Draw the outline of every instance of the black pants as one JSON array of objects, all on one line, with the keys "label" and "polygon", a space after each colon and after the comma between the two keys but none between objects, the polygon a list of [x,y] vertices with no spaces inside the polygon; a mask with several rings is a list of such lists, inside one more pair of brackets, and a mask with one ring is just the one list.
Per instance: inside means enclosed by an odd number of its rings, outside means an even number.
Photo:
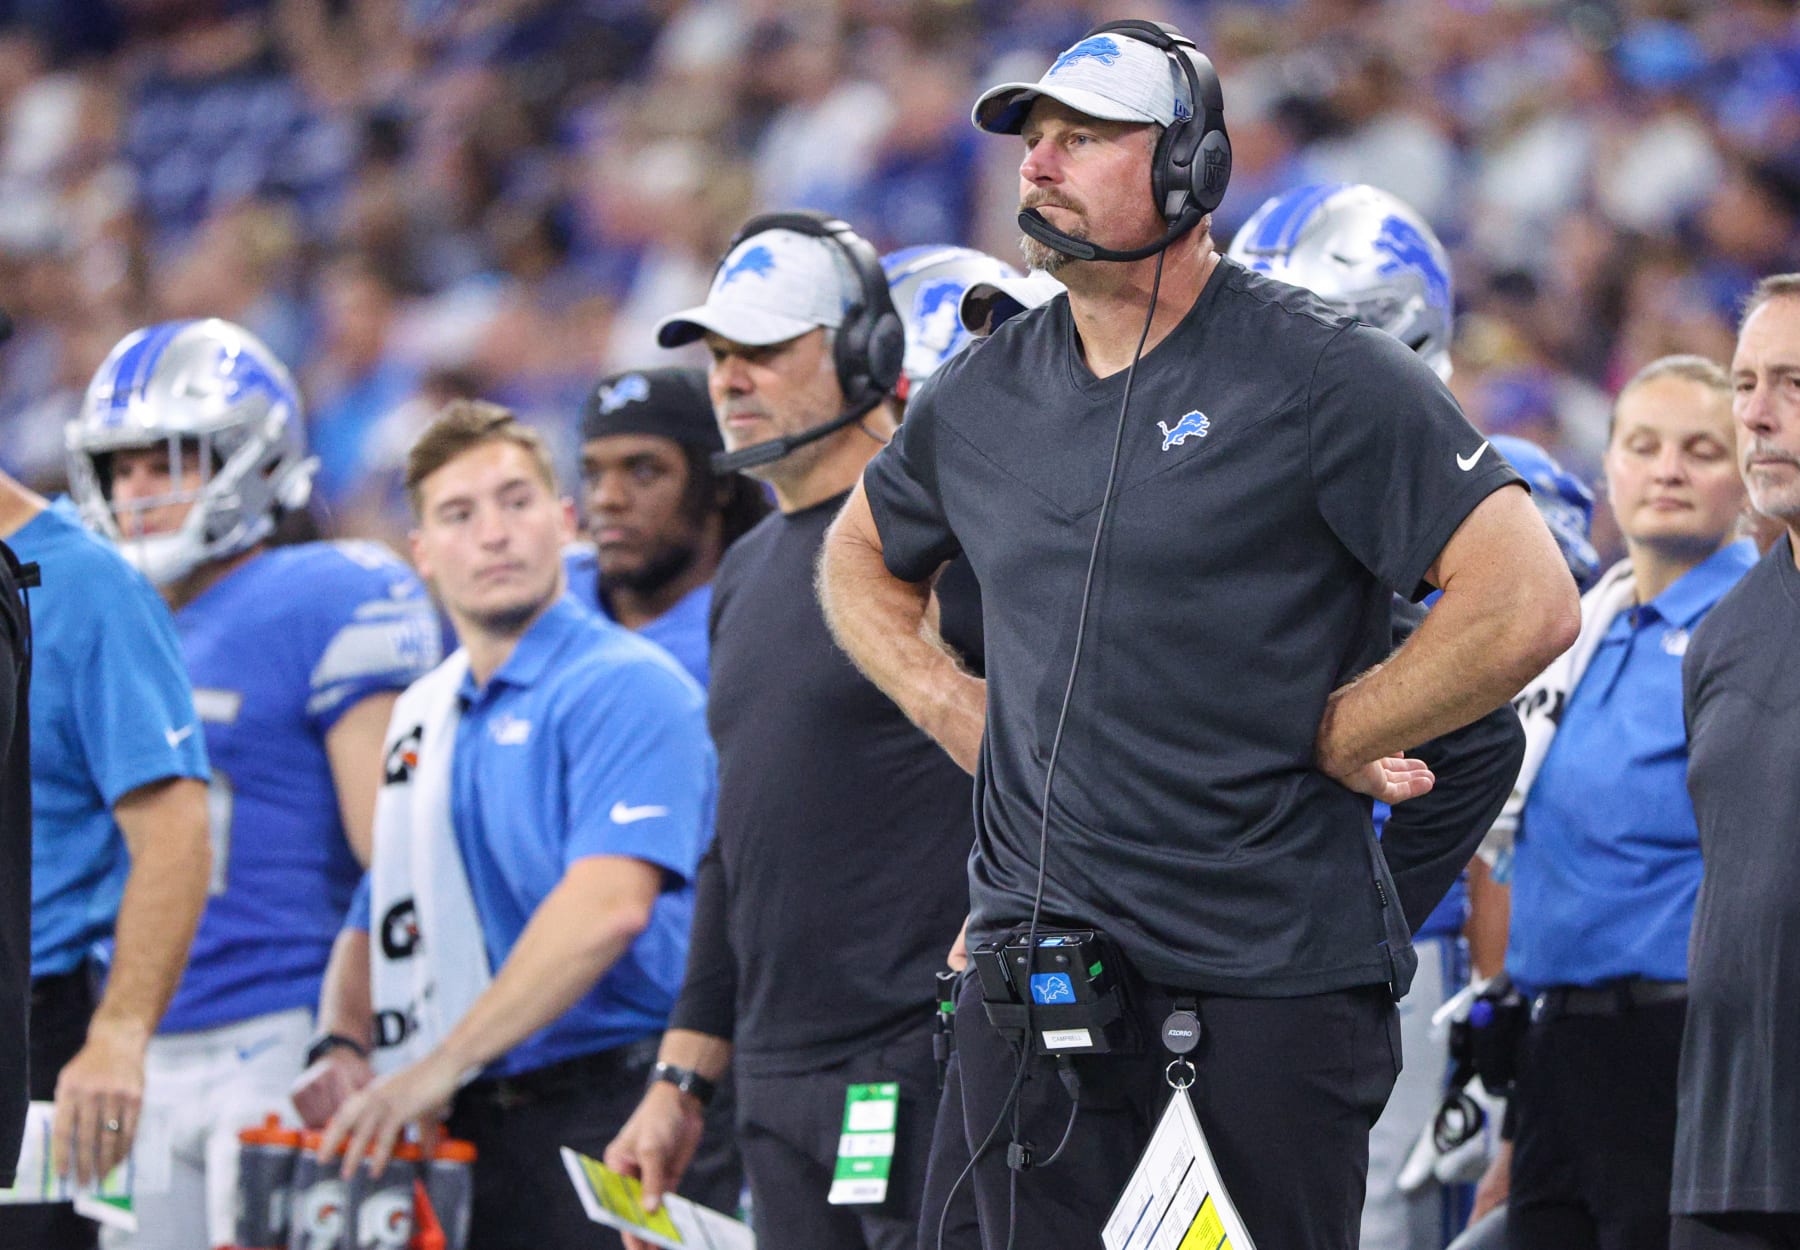
[{"label": "black pants", "polygon": [[[755,1075],[738,1070],[738,1138],[751,1195],[752,1221],[759,1245],[776,1250],[916,1250],[920,1203],[937,1104],[936,1071],[928,1016],[913,1030],[861,1057],[827,1068],[795,1075]],[[827,1204],[844,1118],[846,1090],[851,1084],[897,1081],[899,1094],[896,1146],[886,1199],[881,1204],[834,1206]]]},{"label": "black pants", "polygon": [[980,1228],[973,1196],[973,1177],[968,1168],[972,1151],[963,1114],[961,1066],[953,1048],[949,1054],[932,1139],[921,1206],[919,1250],[981,1250]]},{"label": "black pants", "polygon": [[1512,1105],[1515,1127],[1508,1223],[1510,1248],[1523,1250],[1667,1250],[1677,1096],[1676,1086],[1685,1004],[1672,1001],[1601,1015],[1568,1015],[1532,1023],[1524,1039]]},{"label": "black pants", "polygon": [[[562,1145],[599,1159],[642,1098],[660,1039],[654,1038],[560,1063],[515,1077],[474,1081],[458,1094],[448,1126],[452,1135],[473,1142],[478,1152],[474,1168],[470,1250],[620,1250],[619,1234],[588,1219],[559,1156]],[[732,1215],[737,1210],[742,1177],[731,1134],[731,1091],[727,1082],[707,1112],[707,1129],[700,1148],[677,1190],[684,1196]]]},{"label": "black pants", "polygon": [[[30,1097],[38,1101],[54,1100],[56,1081],[63,1067],[82,1049],[96,1000],[88,970],[84,968],[70,974],[34,979],[31,989],[30,1048]],[[0,1247],[39,1250],[92,1250],[97,1244],[97,1224],[76,1215],[69,1203],[19,1206],[0,1206]]]},{"label": "black pants", "polygon": [[1671,1242],[1673,1250],[1800,1250],[1800,1213],[1729,1212],[1703,1215],[1678,1215],[1674,1217]]},{"label": "black pants", "polygon": [[[1373,986],[1306,997],[1257,999],[1202,996],[1198,1003],[1203,1038],[1193,1057],[1198,1075],[1189,1093],[1224,1183],[1250,1234],[1263,1250],[1355,1250],[1368,1161],[1368,1136],[1400,1071],[1398,1016],[1386,988]],[[1104,1225],[1172,1095],[1164,1075],[1169,1056],[1153,1040],[1143,1055],[1083,1057],[1073,1061],[1080,1081],[1080,1105],[1069,1143],[1057,1162],[1014,1174],[1006,1164],[1006,1130],[975,1166],[976,1196],[986,1250],[1002,1250],[1016,1221],[1015,1247],[1097,1248]],[[971,980],[956,1013],[966,1130],[977,1145],[999,1116],[1018,1067],[1014,1046],[990,1025],[981,1006],[980,986]],[[1022,1134],[1041,1157],[1051,1152],[1069,1121],[1071,1102],[1049,1059],[1033,1058],[1022,1091]],[[1155,1039],[1174,1001],[1171,994],[1153,989],[1136,995],[1146,1037]]]}]

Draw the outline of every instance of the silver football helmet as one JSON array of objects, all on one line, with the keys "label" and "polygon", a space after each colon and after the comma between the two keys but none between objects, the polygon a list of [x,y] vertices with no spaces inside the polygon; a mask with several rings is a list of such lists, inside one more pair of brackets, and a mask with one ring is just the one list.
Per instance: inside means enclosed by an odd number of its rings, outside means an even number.
[{"label": "silver football helmet", "polygon": [[[127,559],[158,586],[175,581],[202,564],[240,552],[269,536],[281,512],[303,508],[318,461],[305,455],[302,402],[292,376],[270,350],[243,328],[217,318],[163,323],[135,331],[113,349],[89,385],[79,411],[65,431],[70,493],[87,526],[117,543]],[[112,500],[112,456],[121,451],[159,447],[169,451],[170,493],[117,507]],[[141,536],[136,526],[120,527],[118,515],[191,503],[177,529]],[[198,471],[191,471],[183,450],[197,451]]]},{"label": "silver football helmet", "polygon": [[1369,185],[1320,184],[1299,188],[1266,201],[1235,236],[1227,254],[1247,267],[1308,290],[1339,311],[1389,333],[1419,353],[1443,379],[1449,379],[1453,317],[1452,274],[1447,253],[1432,229],[1417,213],[1391,194]]},{"label": "silver football helmet", "polygon": [[964,327],[959,311],[964,294],[973,285],[1020,276],[1011,266],[984,253],[964,247],[924,245],[900,249],[881,258],[892,300],[903,322],[906,344],[902,370],[909,386],[917,386],[971,342],[973,337]]}]

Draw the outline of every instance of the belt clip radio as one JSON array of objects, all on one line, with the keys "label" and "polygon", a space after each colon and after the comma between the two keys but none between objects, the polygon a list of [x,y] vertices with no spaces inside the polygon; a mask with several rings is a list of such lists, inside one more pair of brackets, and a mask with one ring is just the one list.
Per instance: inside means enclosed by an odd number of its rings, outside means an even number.
[{"label": "belt clip radio", "polygon": [[1026,934],[1018,931],[975,948],[971,957],[980,980],[984,1008],[992,1025],[1004,1034],[1020,1038],[1027,1027],[1027,995],[1033,1052],[1052,1056],[1135,1052],[1142,1050],[1142,1041],[1126,995],[1124,961],[1112,942],[1097,930],[1038,930],[1035,956],[1029,949]]}]

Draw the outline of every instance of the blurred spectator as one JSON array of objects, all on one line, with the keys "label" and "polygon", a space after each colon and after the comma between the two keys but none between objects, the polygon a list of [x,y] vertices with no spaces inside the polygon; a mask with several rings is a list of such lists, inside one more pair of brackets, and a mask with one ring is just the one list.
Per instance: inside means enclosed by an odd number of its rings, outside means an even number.
[{"label": "blurred spectator", "polygon": [[149,41],[137,65],[126,114],[124,150],[136,177],[141,210],[159,241],[178,240],[198,225],[210,209],[262,191],[291,196],[313,226],[321,226],[342,191],[351,153],[344,130],[314,109],[276,59],[266,14],[246,9],[231,14],[223,5],[145,6],[151,15],[165,20],[170,28]]},{"label": "blurred spectator", "polygon": [[381,417],[415,390],[416,374],[388,354],[389,338],[394,325],[397,294],[391,282],[375,269],[353,258],[344,258],[327,269],[320,279],[321,352],[306,376],[305,390],[314,411],[309,443],[320,460],[318,491],[327,506],[347,497],[364,471],[369,436]]}]

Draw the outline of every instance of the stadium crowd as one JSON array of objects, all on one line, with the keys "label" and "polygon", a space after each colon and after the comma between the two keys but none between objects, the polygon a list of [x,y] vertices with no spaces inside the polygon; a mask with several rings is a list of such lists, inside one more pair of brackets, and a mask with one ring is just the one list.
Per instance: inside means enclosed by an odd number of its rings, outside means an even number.
[{"label": "stadium crowd", "polygon": [[[322,459],[320,524],[332,535],[404,531],[397,464],[431,397],[468,390],[504,401],[552,436],[561,466],[573,467],[567,416],[594,375],[645,363],[662,312],[698,299],[725,241],[750,212],[802,204],[846,215],[881,249],[950,241],[1009,256],[1010,156],[978,142],[965,121],[974,86],[1043,59],[1126,6],[1066,1],[844,0],[838,3],[332,0],[9,0],[0,53],[1,302],[23,326],[0,376],[0,464],[34,484],[60,478],[61,426],[110,344],[134,325],[200,313],[234,317],[293,364],[311,399],[309,440]],[[1800,225],[1800,36],[1782,0],[1438,3],[1434,0],[1149,5],[1215,54],[1232,111],[1235,183],[1214,228],[1222,245],[1265,197],[1313,181],[1372,182],[1416,206],[1451,249],[1459,281],[1456,391],[1478,429],[1531,437],[1591,478],[1604,441],[1607,396],[1646,362],[1679,349],[1725,358],[1734,308],[1757,275],[1793,268]]]},{"label": "stadium crowd", "polygon": [[[1148,1024],[1196,1011],[1214,1075],[1193,1093],[1245,1217],[1275,1249],[1441,1250],[1459,1234],[1522,1250],[1800,1245],[1800,1129],[1763,1121],[1782,1076],[1768,1021],[1800,992],[1777,813],[1793,805],[1792,666],[1773,664],[1795,604],[1800,325],[1800,12],[1792,2],[1311,0],[1135,6],[1065,0],[0,0],[0,302],[17,329],[0,348],[0,538],[105,593],[45,583],[33,718],[39,840],[65,820],[80,838],[34,862],[32,1086],[83,1176],[113,1164],[153,1113],[175,1163],[115,1248],[178,1250],[246,1237],[236,1134],[268,1112],[304,1121],[360,1197],[412,1124],[439,1123],[477,1147],[469,1248],[584,1244],[595,1232],[554,1151],[566,1144],[665,1191],[749,1213],[769,1250],[988,1250],[1098,1228],[1165,1094],[1160,1051],[1134,1076],[1067,1057],[1037,1080],[983,973],[926,1002],[933,973],[1024,927],[1026,843],[1040,847],[1030,912],[1123,934]],[[1102,160],[1171,168],[1136,132],[1216,122],[1196,61],[1120,17],[1177,23],[1219,68],[1230,132],[1224,175],[1158,203],[1152,293],[1241,311],[1220,321],[1112,304],[1041,213],[1019,275],[1018,200],[1100,221],[1103,194],[1145,213]],[[1243,619],[1317,573],[1315,609],[1157,651],[1106,631],[1180,577],[1150,497],[1241,561]],[[1375,799],[1369,846],[1299,843],[1186,894],[1108,822],[1211,839],[1205,819],[1334,833]],[[1040,417],[1150,402],[1179,422],[1111,464],[1032,437]],[[1152,761],[1224,702],[1217,785]],[[0,1208],[0,1241],[91,1245],[66,1208]],[[1233,460],[1240,500],[1181,490],[1180,457]],[[883,1114],[898,1122],[872,1182],[842,1133]],[[1019,534],[1085,516],[1074,481],[1092,470],[1099,517],[1027,555]],[[1098,567],[1095,653],[1129,660],[1074,699]],[[1467,1040],[1498,1013],[1519,1029],[1499,1064]],[[1055,763],[1071,706],[1113,729],[1078,728],[1067,780]],[[1154,672],[1123,714],[1108,701]],[[1372,866],[1374,892],[1336,888]]]}]

